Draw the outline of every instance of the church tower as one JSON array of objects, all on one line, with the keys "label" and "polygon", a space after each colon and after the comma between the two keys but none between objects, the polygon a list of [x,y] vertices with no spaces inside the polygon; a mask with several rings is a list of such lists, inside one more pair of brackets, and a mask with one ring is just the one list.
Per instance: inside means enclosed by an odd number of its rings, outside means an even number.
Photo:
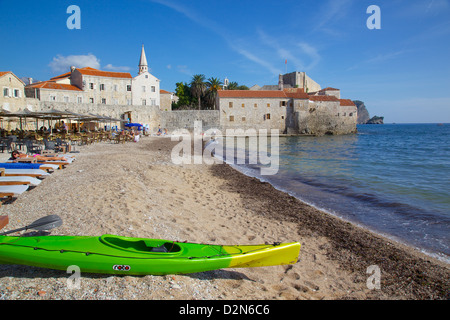
[{"label": "church tower", "polygon": [[148,72],[148,66],[146,57],[144,47],[144,45],[142,45],[141,55],[140,57],[139,66],[139,70],[138,74],[141,74],[145,72]]}]

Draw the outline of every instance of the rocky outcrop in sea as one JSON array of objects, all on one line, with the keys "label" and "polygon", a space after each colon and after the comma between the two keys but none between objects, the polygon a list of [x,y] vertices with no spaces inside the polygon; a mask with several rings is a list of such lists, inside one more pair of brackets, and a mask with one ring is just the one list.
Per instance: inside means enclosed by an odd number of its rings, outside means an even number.
[{"label": "rocky outcrop in sea", "polygon": [[357,120],[357,124],[383,124],[384,117],[375,116],[371,118],[370,117],[369,113],[363,101],[357,100],[353,100],[353,101],[357,107],[357,111],[358,115]]}]

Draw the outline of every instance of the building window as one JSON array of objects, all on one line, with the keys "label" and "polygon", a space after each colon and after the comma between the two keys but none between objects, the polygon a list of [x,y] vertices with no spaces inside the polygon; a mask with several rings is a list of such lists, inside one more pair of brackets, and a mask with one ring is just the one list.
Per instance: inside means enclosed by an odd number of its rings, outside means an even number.
[{"label": "building window", "polygon": [[280,106],[286,106],[286,101],[280,101]]},{"label": "building window", "polygon": [[115,91],[118,91],[118,86],[116,83],[113,87],[114,92]]},{"label": "building window", "polygon": [[69,102],[69,97],[68,96],[64,96],[64,102],[67,103]]},{"label": "building window", "polygon": [[265,116],[265,120],[270,120],[270,114],[266,114]]},{"label": "building window", "polygon": [[281,119],[284,120],[284,116],[281,116]]},{"label": "building window", "polygon": [[151,105],[154,106],[156,105],[156,100],[155,99],[151,99]]},{"label": "building window", "polygon": [[151,92],[155,92],[156,90],[155,86],[151,86]]},{"label": "building window", "polygon": [[3,95],[4,97],[8,97],[9,95],[9,88],[4,88],[3,91]]},{"label": "building window", "polygon": [[89,83],[89,87],[90,89],[94,89],[94,84],[93,83]]},{"label": "building window", "polygon": [[94,102],[94,98],[90,98],[89,100],[91,101],[89,102],[93,104]]},{"label": "building window", "polygon": [[245,104],[243,102],[242,104],[242,108],[245,108]]},{"label": "building window", "polygon": [[245,122],[246,121],[246,117],[242,117],[242,121]]},{"label": "building window", "polygon": [[267,103],[267,107],[270,108],[270,103]]},{"label": "building window", "polygon": [[353,113],[349,113],[349,116],[353,116]]},{"label": "building window", "polygon": [[102,98],[101,101],[102,104],[106,104],[106,98]]},{"label": "building window", "polygon": [[105,89],[105,85],[104,84],[100,84],[100,91],[104,91]]},{"label": "building window", "polygon": [[127,91],[131,91],[131,85],[127,85]]},{"label": "building window", "polygon": [[14,89],[13,93],[14,97],[18,98],[20,95],[20,91],[18,89]]},{"label": "building window", "polygon": [[256,104],[255,102],[254,107],[257,108],[258,106],[257,102]]},{"label": "building window", "polygon": [[77,97],[77,101],[78,103],[82,103],[83,102],[83,98],[81,97]]},{"label": "building window", "polygon": [[229,102],[229,108],[233,108],[233,102]]},{"label": "building window", "polygon": [[142,105],[146,105],[146,99],[142,99]]},{"label": "building window", "polygon": [[230,123],[231,122],[234,122],[234,117],[232,114],[229,118]]},{"label": "building window", "polygon": [[146,92],[146,86],[142,86],[142,92]]},{"label": "building window", "polygon": [[50,95],[49,98],[50,101],[56,101],[56,96]]}]

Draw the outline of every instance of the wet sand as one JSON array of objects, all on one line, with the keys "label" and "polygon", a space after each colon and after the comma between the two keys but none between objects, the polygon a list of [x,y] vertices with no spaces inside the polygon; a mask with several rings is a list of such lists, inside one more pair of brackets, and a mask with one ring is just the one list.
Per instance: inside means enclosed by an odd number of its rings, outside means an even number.
[{"label": "wet sand", "polygon": [[[69,273],[26,266],[0,265],[0,299],[95,299],[186,299],[237,300],[376,299],[449,299],[449,265],[434,259],[408,247],[369,232],[314,208],[256,179],[243,175],[225,164],[207,165],[174,165],[169,157],[175,143],[168,138],[148,137],[137,143],[115,144],[104,142],[78,148],[77,160],[65,169],[54,172],[37,187],[28,191],[17,199],[0,207],[0,214],[9,214],[10,222],[3,230],[18,228],[48,214],[58,214],[64,221],[62,226],[51,231],[51,235],[95,235],[110,234],[216,244],[252,244],[299,241],[302,245],[298,261],[295,265],[241,269],[226,269],[186,275],[150,276],[141,277],[82,274],[80,288],[70,289],[67,284]],[[366,268],[376,265],[381,272],[380,289],[370,289],[366,283],[371,275]]]}]

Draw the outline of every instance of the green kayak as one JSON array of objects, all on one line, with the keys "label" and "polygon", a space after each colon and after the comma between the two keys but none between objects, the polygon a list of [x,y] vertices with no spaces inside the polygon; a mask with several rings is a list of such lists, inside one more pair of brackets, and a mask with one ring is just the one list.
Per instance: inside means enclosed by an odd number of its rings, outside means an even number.
[{"label": "green kayak", "polygon": [[134,238],[111,235],[101,236],[38,236],[22,237],[0,236],[0,263],[7,264],[20,264],[60,270],[67,270],[68,266],[77,265],[82,272],[93,273],[136,275],[145,275],[182,274],[200,272],[225,268],[257,267],[290,264],[297,263],[301,243],[296,242],[283,244],[243,245],[214,245],[178,242],[158,239]]}]

